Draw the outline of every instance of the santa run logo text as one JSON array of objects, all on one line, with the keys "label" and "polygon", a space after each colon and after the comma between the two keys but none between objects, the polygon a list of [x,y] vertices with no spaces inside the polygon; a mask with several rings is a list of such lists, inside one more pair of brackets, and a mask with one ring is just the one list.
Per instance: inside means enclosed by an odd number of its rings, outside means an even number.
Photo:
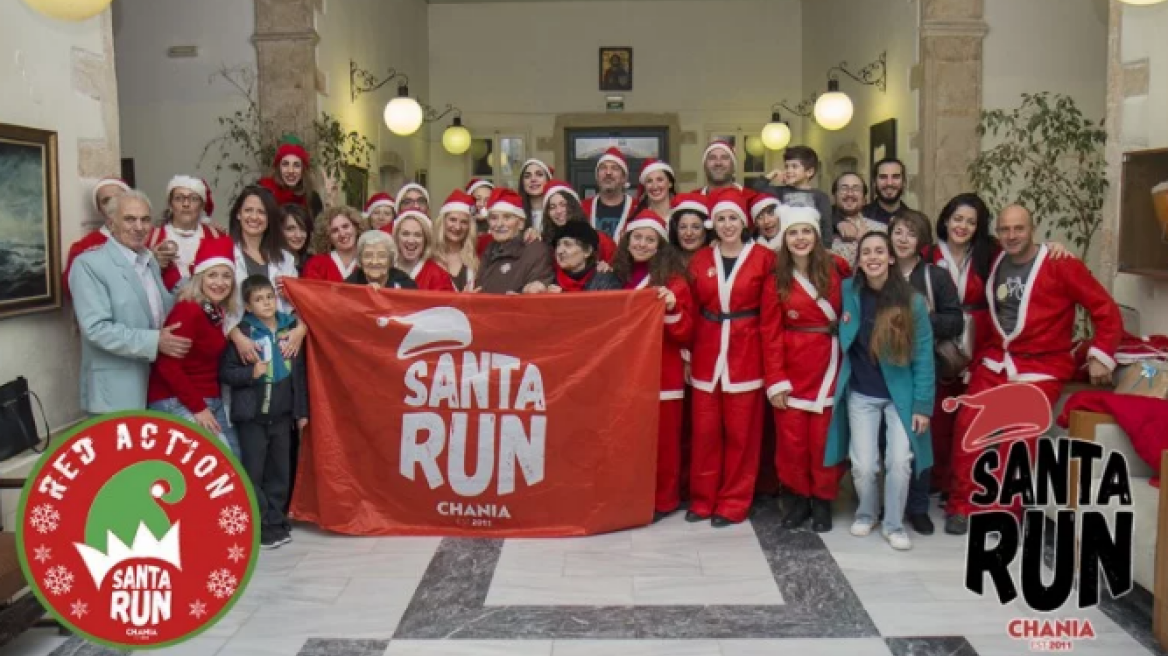
[{"label": "santa run logo text", "polygon": [[[1127,461],[1122,453],[1108,450],[1093,442],[1066,438],[1038,437],[1051,426],[1050,406],[1041,392],[1029,384],[1012,384],[996,390],[992,400],[961,397],[944,401],[948,411],[963,403],[978,412],[960,449],[983,449],[973,466],[972,477],[976,487],[971,503],[982,509],[970,515],[965,572],[965,588],[978,595],[986,595],[986,575],[1003,605],[1011,603],[1020,595],[1030,609],[1046,613],[1062,609],[1077,591],[1077,608],[1084,609],[1099,604],[1101,575],[1114,598],[1130,592],[1133,586],[1133,559],[1134,515]],[[1012,624],[1008,631],[1055,632],[1048,635],[1017,635],[1029,639],[1076,639],[1093,632],[1088,624],[1026,627]],[[1047,583],[1044,569],[1044,541],[1053,541],[1053,577]],[[1048,523],[1046,507],[1057,506],[1054,522]],[[1016,581],[1010,568],[1021,554]]]},{"label": "santa run logo text", "polygon": [[[488,492],[500,498],[516,492],[521,471],[524,483],[530,487],[544,481],[546,440],[548,428],[543,376],[539,367],[507,354],[461,350],[455,353],[443,352],[434,360],[419,359],[411,363],[404,374],[405,405],[418,410],[401,414],[400,476],[415,482],[420,474],[432,491],[446,485],[461,499],[440,501],[435,508],[438,515],[454,518],[458,525],[488,527],[494,521],[512,518],[506,504],[474,502],[475,498]],[[468,318],[462,312],[449,307],[430,309],[392,320],[411,326],[397,353],[400,360],[431,353],[469,347],[473,339]],[[478,444],[475,454],[468,454],[468,444]],[[445,453],[445,476],[440,463]]]},{"label": "santa run logo text", "polygon": [[187,640],[215,623],[238,600],[255,564],[258,539],[256,500],[240,466],[218,441],[195,426],[158,412],[110,414],[77,427],[37,463],[23,491],[17,534],[20,560],[27,581],[44,606],[73,632],[100,644],[138,649],[164,646]]}]

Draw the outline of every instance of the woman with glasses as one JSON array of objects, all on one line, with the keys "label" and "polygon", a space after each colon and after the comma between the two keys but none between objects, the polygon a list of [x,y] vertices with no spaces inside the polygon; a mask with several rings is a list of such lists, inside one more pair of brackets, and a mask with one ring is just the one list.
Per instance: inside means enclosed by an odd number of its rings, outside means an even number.
[{"label": "woman with glasses", "polygon": [[152,229],[146,240],[146,247],[152,250],[162,271],[163,282],[167,288],[173,290],[183,281],[190,278],[193,263],[202,239],[224,237],[224,232],[210,222],[205,213],[208,191],[205,181],[192,176],[178,175],[170,180],[167,187],[167,207],[163,212],[163,225]]}]

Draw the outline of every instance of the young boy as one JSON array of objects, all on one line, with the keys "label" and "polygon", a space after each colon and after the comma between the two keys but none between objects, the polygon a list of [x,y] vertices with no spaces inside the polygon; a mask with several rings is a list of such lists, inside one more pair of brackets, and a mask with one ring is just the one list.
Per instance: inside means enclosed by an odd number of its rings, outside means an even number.
[{"label": "young boy", "polygon": [[242,452],[242,460],[256,494],[261,520],[261,548],[276,548],[291,541],[291,528],[284,513],[290,487],[291,441],[293,421],[302,431],[308,422],[307,382],[303,350],[293,361],[282,357],[281,346],[298,323],[294,317],[277,311],[276,289],[265,275],[252,275],[242,283],[241,294],[247,311],[237,328],[255,343],[259,359],[254,365],[244,362],[234,344],[229,344],[220,367],[220,381],[231,388],[230,419],[237,429]]},{"label": "young boy", "polygon": [[829,248],[834,236],[832,208],[832,200],[826,193],[814,187],[812,181],[818,173],[819,159],[814,149],[806,146],[791,146],[784,151],[784,181],[788,187],[780,198],[784,205],[812,207],[819,211],[820,239]]}]

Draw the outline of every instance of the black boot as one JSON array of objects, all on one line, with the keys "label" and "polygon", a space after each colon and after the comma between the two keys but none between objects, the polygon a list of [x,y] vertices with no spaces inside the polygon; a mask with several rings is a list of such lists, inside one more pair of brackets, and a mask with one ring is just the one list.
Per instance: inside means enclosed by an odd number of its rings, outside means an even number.
[{"label": "black boot", "polygon": [[706,520],[709,517],[704,517],[690,510],[686,513],[685,517],[685,521],[690,523],[694,523]]},{"label": "black boot", "polygon": [[830,532],[832,529],[832,501],[813,497],[811,504],[812,530],[818,533]]},{"label": "black boot", "polygon": [[789,497],[784,514],[781,521],[783,527],[792,529],[800,527],[811,515],[811,507],[810,500],[806,497],[794,494]]}]

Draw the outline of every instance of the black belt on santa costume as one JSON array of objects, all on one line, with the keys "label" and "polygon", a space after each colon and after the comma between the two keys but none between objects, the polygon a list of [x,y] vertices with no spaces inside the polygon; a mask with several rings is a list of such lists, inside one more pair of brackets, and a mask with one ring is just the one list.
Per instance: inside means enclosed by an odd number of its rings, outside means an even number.
[{"label": "black belt on santa costume", "polygon": [[714,313],[702,308],[701,315],[707,320],[718,323],[732,320],[748,318],[755,318],[760,316],[760,312],[759,308],[727,313]]},{"label": "black belt on santa costume", "polygon": [[979,303],[977,304],[962,304],[960,307],[963,312],[984,311],[989,309],[988,303]]},{"label": "black belt on santa costume", "polygon": [[835,321],[826,325],[814,326],[785,326],[784,330],[795,332],[823,334],[834,335],[838,335],[838,325]]}]

